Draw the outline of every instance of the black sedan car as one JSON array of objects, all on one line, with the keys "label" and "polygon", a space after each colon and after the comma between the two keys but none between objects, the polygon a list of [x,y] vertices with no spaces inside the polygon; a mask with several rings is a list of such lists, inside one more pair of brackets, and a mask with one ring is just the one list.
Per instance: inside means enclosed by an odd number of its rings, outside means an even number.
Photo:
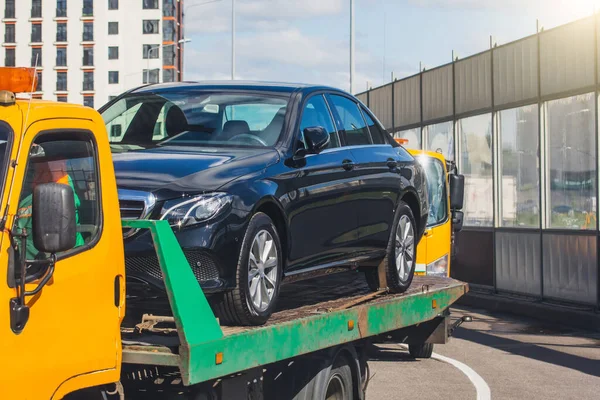
[{"label": "black sedan car", "polygon": [[[235,81],[152,85],[129,91],[101,108],[113,149],[122,217],[126,219],[150,218],[169,221],[195,275],[222,322],[247,325],[263,324],[274,310],[282,282],[349,268],[363,268],[370,284],[377,288],[376,267],[384,260],[391,290],[404,291],[409,287],[414,273],[417,244],[425,228],[428,210],[425,177],[421,167],[407,151],[396,143],[367,108],[348,93],[329,87],[288,84],[247,83]],[[162,276],[149,233],[127,229],[124,233],[129,290],[136,293],[163,288]]]}]

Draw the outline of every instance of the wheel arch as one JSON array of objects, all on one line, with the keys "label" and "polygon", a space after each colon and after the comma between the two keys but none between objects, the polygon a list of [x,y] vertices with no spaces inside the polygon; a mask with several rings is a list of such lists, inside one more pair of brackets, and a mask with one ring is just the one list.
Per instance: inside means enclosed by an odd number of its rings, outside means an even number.
[{"label": "wheel arch", "polygon": [[254,208],[252,215],[261,212],[267,215],[273,222],[277,230],[281,243],[281,247],[284,254],[282,260],[287,261],[287,257],[289,253],[288,245],[289,243],[289,233],[287,221],[285,217],[285,213],[280,203],[272,196],[268,196],[261,199]]},{"label": "wheel arch", "polygon": [[410,208],[413,214],[413,216],[417,225],[419,242],[425,230],[426,222],[427,218],[421,215],[421,208],[418,195],[412,190],[408,190],[401,196],[400,200],[405,202]]}]

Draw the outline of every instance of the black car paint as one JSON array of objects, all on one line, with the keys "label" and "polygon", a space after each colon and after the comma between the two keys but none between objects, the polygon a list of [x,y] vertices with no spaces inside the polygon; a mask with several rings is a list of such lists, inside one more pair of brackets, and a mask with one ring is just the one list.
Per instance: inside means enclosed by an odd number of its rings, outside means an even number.
[{"label": "black car paint", "polygon": [[[279,229],[286,260],[284,274],[290,276],[307,270],[338,265],[355,264],[356,260],[381,259],[384,255],[396,206],[401,198],[409,202],[419,223],[418,238],[423,233],[427,216],[426,195],[422,192],[426,187],[422,169],[412,156],[389,136],[387,145],[350,146],[327,149],[320,153],[294,160],[296,137],[304,104],[313,95],[332,93],[356,99],[342,91],[326,87],[243,84],[185,84],[153,85],[135,90],[129,93],[155,93],[188,87],[194,90],[287,93],[290,97],[282,134],[273,148],[241,148],[221,147],[217,149],[166,146],[113,154],[118,187],[152,192],[158,200],[151,218],[158,218],[164,201],[206,192],[221,191],[233,195],[233,202],[230,208],[216,218],[206,223],[174,230],[183,250],[203,248],[215,259],[219,272],[219,281],[201,283],[208,291],[234,287],[237,261],[245,230],[252,215],[259,211],[267,212]],[[154,252],[149,233],[140,233],[125,241],[126,256],[148,255]],[[335,110],[331,110],[335,121],[339,120]],[[340,131],[340,140],[344,146],[344,134]],[[112,102],[101,108],[102,113]]]}]

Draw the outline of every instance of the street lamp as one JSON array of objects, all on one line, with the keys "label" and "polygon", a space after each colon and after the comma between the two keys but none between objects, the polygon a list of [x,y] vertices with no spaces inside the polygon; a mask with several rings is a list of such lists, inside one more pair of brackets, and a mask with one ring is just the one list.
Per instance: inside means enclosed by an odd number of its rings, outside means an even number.
[{"label": "street lamp", "polygon": [[[170,44],[166,45],[161,44],[149,48],[147,54],[147,64],[146,79],[146,83],[150,83],[150,63],[151,55],[154,50],[158,50],[161,48],[173,46],[177,45],[191,42],[191,39],[187,38],[184,38],[175,43]],[[160,82],[160,77],[159,75],[158,81]]]}]

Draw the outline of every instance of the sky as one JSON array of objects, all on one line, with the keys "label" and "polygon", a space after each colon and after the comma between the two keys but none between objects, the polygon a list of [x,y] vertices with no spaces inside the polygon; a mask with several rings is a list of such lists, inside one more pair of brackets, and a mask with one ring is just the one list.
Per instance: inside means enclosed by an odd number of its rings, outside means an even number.
[{"label": "sky", "polygon": [[[418,73],[420,65],[428,69],[450,62],[453,56],[464,57],[489,49],[491,35],[493,43],[502,44],[536,33],[536,19],[545,30],[592,14],[596,10],[600,10],[600,0],[355,0],[355,93],[367,90],[367,83],[374,87],[390,82],[393,73],[397,79]],[[236,79],[309,83],[330,85],[349,91],[349,78],[350,0],[236,0]],[[185,37],[192,40],[185,44],[184,80],[231,79],[231,22],[232,0],[184,0],[185,22]]]}]

